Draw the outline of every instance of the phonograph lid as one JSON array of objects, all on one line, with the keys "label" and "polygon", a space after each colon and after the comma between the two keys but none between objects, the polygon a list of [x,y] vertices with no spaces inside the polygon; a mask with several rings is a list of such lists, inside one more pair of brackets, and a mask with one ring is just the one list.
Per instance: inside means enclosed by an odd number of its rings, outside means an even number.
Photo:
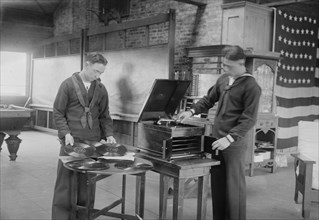
[{"label": "phonograph lid", "polygon": [[178,80],[160,79],[156,79],[148,96],[144,103],[139,115],[138,121],[155,120],[161,118],[166,118],[173,115],[177,107],[184,96],[191,82],[192,81],[186,80]]}]

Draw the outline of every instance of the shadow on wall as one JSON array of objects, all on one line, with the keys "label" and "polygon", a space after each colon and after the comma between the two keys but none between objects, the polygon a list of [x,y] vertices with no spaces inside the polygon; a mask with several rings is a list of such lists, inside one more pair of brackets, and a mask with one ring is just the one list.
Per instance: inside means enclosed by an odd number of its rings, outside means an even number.
[{"label": "shadow on wall", "polygon": [[133,72],[134,74],[134,66],[130,63],[124,63],[122,70],[121,78],[117,81],[117,85],[119,90],[119,102],[120,110],[122,113],[133,114],[137,114],[139,113],[138,100],[139,95],[137,93],[138,89],[137,91],[136,85],[134,85]]}]

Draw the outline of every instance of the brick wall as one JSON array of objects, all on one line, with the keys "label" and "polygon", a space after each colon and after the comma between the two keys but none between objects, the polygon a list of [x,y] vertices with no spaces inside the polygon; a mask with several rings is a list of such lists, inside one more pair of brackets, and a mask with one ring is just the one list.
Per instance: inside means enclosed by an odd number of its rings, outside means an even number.
[{"label": "brick wall", "polygon": [[[180,70],[188,70],[185,48],[193,46],[199,46],[217,44],[221,43],[221,18],[222,14],[221,5],[224,0],[207,0],[207,6],[201,11],[197,6],[170,0],[131,0],[130,5],[130,16],[121,20],[123,22],[150,17],[160,13],[166,13],[171,9],[176,9],[176,26],[175,49],[175,69]],[[93,12],[87,11],[87,9],[98,11],[98,0],[63,0],[54,15],[54,22],[55,26],[54,35],[57,36],[78,32],[83,28],[94,28],[103,27],[104,25]],[[167,42],[168,36],[168,25],[154,25],[150,27],[150,32],[149,41],[151,45],[163,42]],[[146,41],[145,36],[145,30],[139,28],[137,29],[132,29],[126,36],[127,39],[125,43],[127,47],[135,47],[144,46]],[[108,38],[106,45],[106,49],[122,48],[124,44],[123,39],[123,33],[114,33],[108,34]],[[98,35],[89,38],[89,51],[94,51],[99,49],[103,43]],[[77,48],[73,49],[70,49],[77,51]],[[74,46],[79,47],[76,43]]]}]

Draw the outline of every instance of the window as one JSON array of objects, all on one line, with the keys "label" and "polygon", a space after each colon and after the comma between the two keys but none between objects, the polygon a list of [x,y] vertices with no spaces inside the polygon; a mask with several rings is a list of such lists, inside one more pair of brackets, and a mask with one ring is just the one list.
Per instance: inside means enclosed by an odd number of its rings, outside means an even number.
[{"label": "window", "polygon": [[9,52],[5,52],[1,51],[0,54],[0,96],[26,96],[27,80],[27,53]]},{"label": "window", "polygon": [[127,17],[128,17],[130,12],[130,0],[99,0],[99,6],[100,16],[107,15],[108,15],[108,20],[112,19],[116,20],[118,15],[120,18]]}]

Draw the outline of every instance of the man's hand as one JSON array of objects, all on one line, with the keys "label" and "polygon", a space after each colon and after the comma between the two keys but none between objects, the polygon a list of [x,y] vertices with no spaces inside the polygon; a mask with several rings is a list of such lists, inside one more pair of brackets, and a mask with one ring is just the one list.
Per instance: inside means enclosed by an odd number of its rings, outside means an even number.
[{"label": "man's hand", "polygon": [[221,138],[212,143],[212,149],[215,150],[224,150],[228,147],[229,147],[231,143],[229,141],[226,137],[222,137],[224,138]]},{"label": "man's hand", "polygon": [[176,121],[179,122],[183,122],[184,120],[189,118],[193,116],[193,113],[190,111],[183,111],[185,112],[180,112],[177,116]]},{"label": "man's hand", "polygon": [[69,133],[65,135],[65,145],[71,144],[69,145],[73,146],[74,142],[74,140],[73,136]]},{"label": "man's hand", "polygon": [[112,136],[108,136],[110,137],[107,137],[106,143],[116,144],[116,141],[114,137]]}]

